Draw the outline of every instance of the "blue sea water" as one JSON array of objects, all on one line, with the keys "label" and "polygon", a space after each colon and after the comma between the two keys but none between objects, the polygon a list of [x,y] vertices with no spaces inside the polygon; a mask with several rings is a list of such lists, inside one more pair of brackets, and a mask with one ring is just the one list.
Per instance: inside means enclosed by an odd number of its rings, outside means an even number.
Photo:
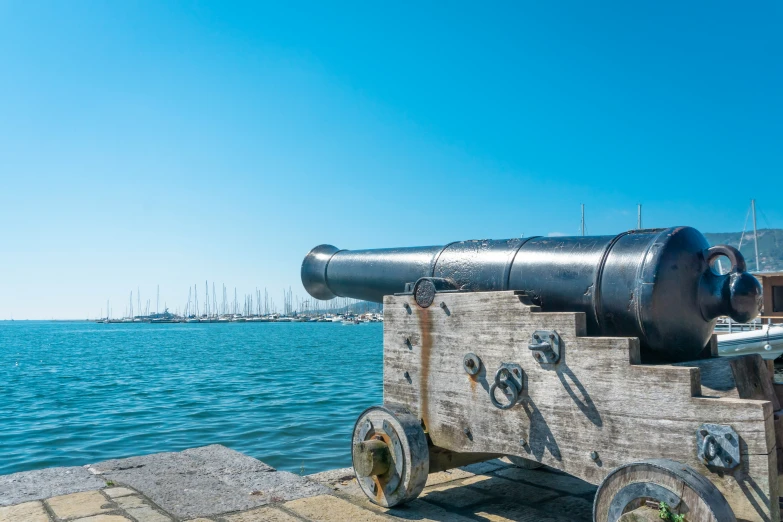
[{"label": "blue sea water", "polygon": [[182,449],[218,443],[259,459],[279,469],[304,474],[350,465],[350,435],[356,418],[365,408],[382,402],[382,324],[347,325],[324,323],[135,324],[97,324],[85,322],[0,321],[0,474],[58,466],[82,465],[107,459]]}]

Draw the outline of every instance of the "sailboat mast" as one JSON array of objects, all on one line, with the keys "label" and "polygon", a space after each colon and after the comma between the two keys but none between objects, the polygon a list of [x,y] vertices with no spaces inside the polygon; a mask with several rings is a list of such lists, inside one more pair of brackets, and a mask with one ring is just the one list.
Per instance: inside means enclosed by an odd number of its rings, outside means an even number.
[{"label": "sailboat mast", "polygon": [[753,218],[754,238],[755,251],[756,267],[756,271],[760,272],[759,263],[758,242],[757,231],[756,214],[755,199],[751,199],[751,205]]},{"label": "sailboat mast", "polygon": [[637,229],[640,230],[642,229],[642,205],[638,203],[637,220]]},{"label": "sailboat mast", "polygon": [[585,222],[584,209],[585,205],[581,203],[581,236],[585,236]]}]

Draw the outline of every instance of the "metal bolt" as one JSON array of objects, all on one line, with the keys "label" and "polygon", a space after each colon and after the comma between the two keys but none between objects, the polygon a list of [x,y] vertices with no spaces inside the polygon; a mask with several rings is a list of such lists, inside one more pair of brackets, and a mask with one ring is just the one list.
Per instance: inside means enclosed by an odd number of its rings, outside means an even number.
[{"label": "metal bolt", "polygon": [[410,380],[410,375],[408,371],[405,371],[404,373],[404,377],[408,380]]},{"label": "metal bolt", "polygon": [[471,433],[469,427],[468,429],[467,427],[463,429],[463,433],[467,436],[470,437]]},{"label": "metal bolt", "polygon": [[599,459],[598,453],[596,451],[592,451],[590,454],[590,456],[591,460],[596,461]]},{"label": "metal bolt", "polygon": [[732,459],[731,456],[726,455],[728,456],[725,457],[728,464],[731,464],[732,463]]},{"label": "metal bolt", "polygon": [[534,334],[534,339],[539,340],[540,340],[540,336],[538,334]]},{"label": "metal bolt", "polygon": [[706,437],[709,433],[706,429],[702,429],[701,431],[700,429],[700,434],[704,437]]},{"label": "metal bolt", "polygon": [[726,439],[728,440],[732,440],[732,434],[730,433],[726,433],[725,436]]},{"label": "metal bolt", "polygon": [[375,493],[377,492],[377,484],[374,482],[372,482],[370,487],[371,487],[372,492]]},{"label": "metal bolt", "polygon": [[549,339],[552,340],[556,339],[555,338],[554,334],[550,333],[549,335]]},{"label": "metal bolt", "polygon": [[536,353],[535,356],[537,360],[541,360],[542,357],[540,353]]},{"label": "metal bolt", "polygon": [[519,438],[521,439],[519,441],[520,445],[525,446],[527,445],[527,442],[525,438]]},{"label": "metal bolt", "polygon": [[519,376],[520,372],[519,373],[519,369],[515,368],[514,367],[513,372],[514,374],[518,376]]},{"label": "metal bolt", "polygon": [[472,368],[475,366],[475,363],[473,359],[472,358],[468,358],[465,363],[467,367]]},{"label": "metal bolt", "polygon": [[447,307],[447,306],[445,302],[441,302],[440,305],[441,308],[445,310]]}]

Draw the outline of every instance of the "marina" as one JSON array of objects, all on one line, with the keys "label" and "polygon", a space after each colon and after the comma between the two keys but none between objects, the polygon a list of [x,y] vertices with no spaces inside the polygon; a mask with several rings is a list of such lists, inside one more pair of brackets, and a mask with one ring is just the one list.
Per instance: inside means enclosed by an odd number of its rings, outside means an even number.
[{"label": "marina", "polygon": [[301,323],[305,322],[312,323],[337,323],[347,325],[353,325],[383,322],[383,312],[355,313],[351,312],[334,314],[330,313],[308,313],[288,315],[273,314],[263,315],[222,315],[194,317],[185,317],[165,312],[161,314],[152,316],[139,316],[131,318],[112,319],[106,318],[93,321],[99,324],[113,324],[144,323],[158,324],[175,323],[200,324],[225,323],[261,323],[284,322]]},{"label": "marina", "polygon": [[[238,323],[303,322],[336,323],[350,325],[383,322],[382,308],[380,304],[345,298],[329,302],[309,298],[305,299],[294,297],[290,289],[284,292],[282,312],[278,312],[274,300],[270,299],[266,289],[262,292],[256,288],[254,293],[245,295],[240,306],[235,287],[233,301],[228,301],[226,288],[223,284],[222,300],[218,303],[213,282],[212,289],[212,301],[210,301],[209,283],[205,282],[205,300],[200,308],[197,284],[189,289],[187,301],[183,308],[172,313],[164,302],[164,312],[149,313],[151,301],[147,300],[143,309],[139,290],[137,290],[136,310],[144,312],[138,315],[134,314],[133,292],[130,293],[128,306],[124,315],[119,318],[112,318],[110,302],[106,303],[106,315],[101,314],[94,322],[100,324],[133,323],[150,323],[155,324],[178,323],[196,324],[207,323]],[[157,290],[156,309],[159,310],[159,286]]]}]

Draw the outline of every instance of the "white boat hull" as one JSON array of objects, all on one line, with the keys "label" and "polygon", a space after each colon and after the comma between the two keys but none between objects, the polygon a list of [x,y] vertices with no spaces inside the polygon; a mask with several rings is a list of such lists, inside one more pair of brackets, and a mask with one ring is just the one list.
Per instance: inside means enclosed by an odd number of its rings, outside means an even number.
[{"label": "white boat hull", "polygon": [[720,356],[731,356],[758,353],[765,359],[773,360],[783,355],[783,326],[779,325],[763,325],[760,329],[742,332],[718,335],[718,351]]}]

